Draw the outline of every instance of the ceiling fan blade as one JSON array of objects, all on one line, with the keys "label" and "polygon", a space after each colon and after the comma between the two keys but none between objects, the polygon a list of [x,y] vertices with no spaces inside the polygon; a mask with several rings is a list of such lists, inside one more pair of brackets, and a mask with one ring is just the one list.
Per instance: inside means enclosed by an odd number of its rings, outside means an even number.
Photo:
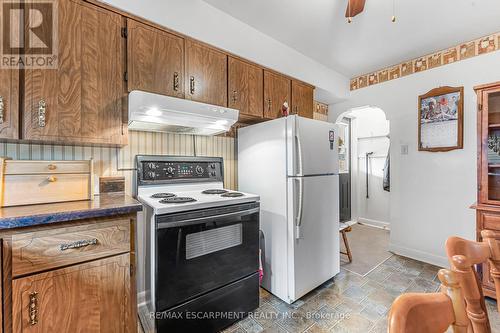
[{"label": "ceiling fan blade", "polygon": [[366,0],[348,0],[348,3],[346,11],[345,17],[353,17],[363,12]]}]

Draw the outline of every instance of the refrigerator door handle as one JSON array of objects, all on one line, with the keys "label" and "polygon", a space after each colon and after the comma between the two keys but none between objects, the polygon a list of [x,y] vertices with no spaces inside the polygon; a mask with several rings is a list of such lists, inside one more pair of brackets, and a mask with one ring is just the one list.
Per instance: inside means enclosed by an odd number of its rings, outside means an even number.
[{"label": "refrigerator door handle", "polygon": [[297,196],[298,200],[297,207],[297,214],[295,220],[296,231],[295,235],[296,239],[300,239],[302,237],[301,232],[302,217],[303,207],[303,179],[301,178],[295,178],[294,180],[297,182],[298,186],[297,185],[298,191]]},{"label": "refrigerator door handle", "polygon": [[298,162],[297,174],[298,176],[302,176],[303,174],[303,168],[302,151],[301,142],[297,128],[295,132],[296,154],[296,162]]}]

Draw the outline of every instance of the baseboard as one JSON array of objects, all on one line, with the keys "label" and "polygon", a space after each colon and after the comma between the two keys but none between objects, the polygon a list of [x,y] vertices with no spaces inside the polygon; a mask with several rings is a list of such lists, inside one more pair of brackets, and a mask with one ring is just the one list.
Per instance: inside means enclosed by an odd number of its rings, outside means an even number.
[{"label": "baseboard", "polygon": [[379,228],[386,230],[390,230],[390,224],[387,222],[370,219],[360,217],[359,219],[358,217],[358,223],[362,224]]},{"label": "baseboard", "polygon": [[409,248],[391,243],[389,245],[389,251],[402,256],[417,260],[424,262],[441,267],[449,267],[449,263],[446,257],[439,256],[425,252],[414,249]]},{"label": "baseboard", "polygon": [[146,291],[141,291],[143,292],[138,292],[137,297],[138,308],[139,307],[144,306],[146,305],[145,292]]}]

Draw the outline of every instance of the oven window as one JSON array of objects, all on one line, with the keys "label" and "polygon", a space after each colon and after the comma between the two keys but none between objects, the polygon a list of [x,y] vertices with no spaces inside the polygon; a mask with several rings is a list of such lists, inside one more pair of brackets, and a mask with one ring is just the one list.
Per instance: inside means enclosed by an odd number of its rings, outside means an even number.
[{"label": "oven window", "polygon": [[207,230],[186,235],[186,259],[188,260],[219,251],[240,245],[241,245],[243,240],[242,233],[243,228],[241,223],[231,225],[214,229]]}]

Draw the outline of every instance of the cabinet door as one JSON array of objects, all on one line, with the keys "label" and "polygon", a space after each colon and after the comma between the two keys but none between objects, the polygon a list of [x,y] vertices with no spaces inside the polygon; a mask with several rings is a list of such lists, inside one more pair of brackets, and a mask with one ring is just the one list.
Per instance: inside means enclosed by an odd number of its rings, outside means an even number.
[{"label": "cabinet door", "polygon": [[103,332],[116,333],[137,331],[136,320],[130,320],[130,262],[129,253],[62,269],[34,275],[13,280],[12,286],[13,326],[13,333],[28,332],[58,332],[62,333],[85,332]]},{"label": "cabinet door", "polygon": [[184,98],[184,39],[163,31],[138,22],[134,20],[127,19],[128,39],[127,49],[128,83],[128,91],[139,90],[177,97]]},{"label": "cabinet door", "polygon": [[2,69],[0,72],[0,138],[7,139],[18,139],[19,137],[18,127],[19,105],[18,101],[19,97],[19,70],[15,69]]},{"label": "cabinet door", "polygon": [[313,88],[310,86],[296,81],[292,81],[292,107],[293,113],[303,117],[313,118]]},{"label": "cabinet door", "polygon": [[281,116],[283,103],[286,102],[290,105],[291,99],[291,80],[286,77],[279,74],[267,71],[264,71],[264,117],[270,119],[277,118]]},{"label": "cabinet door", "polygon": [[191,40],[186,40],[186,77],[185,82],[186,98],[196,101],[223,106],[227,106],[227,58],[226,54]]},{"label": "cabinet door", "polygon": [[125,40],[121,36],[121,29],[124,24],[120,15],[78,0],[58,1],[58,68],[53,70],[41,69],[26,70],[25,79],[24,114],[24,139],[76,143],[123,144],[122,109],[125,98],[125,84],[124,80],[125,64]]},{"label": "cabinet door", "polygon": [[240,111],[240,116],[246,116],[262,118],[263,116],[263,95],[264,91],[263,84],[263,69],[257,66],[229,56],[228,61],[228,70],[229,74],[228,81],[229,101],[228,103],[229,107],[237,109]]}]

